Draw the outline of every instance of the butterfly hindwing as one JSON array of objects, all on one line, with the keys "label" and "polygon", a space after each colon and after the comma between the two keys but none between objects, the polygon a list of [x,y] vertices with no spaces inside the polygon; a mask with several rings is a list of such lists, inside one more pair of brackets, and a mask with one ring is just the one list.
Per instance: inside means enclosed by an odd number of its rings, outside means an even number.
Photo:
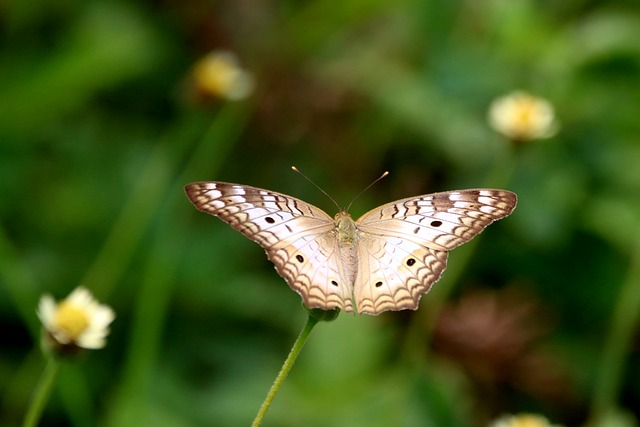
[{"label": "butterfly hindwing", "polygon": [[361,238],[358,250],[360,269],[355,281],[354,288],[355,300],[358,312],[375,315],[385,311],[395,311],[409,309],[413,310],[417,309],[421,295],[427,292],[430,288],[440,277],[446,266],[448,252],[436,250],[399,237],[379,237],[371,235],[366,235]]},{"label": "butterfly hindwing", "polygon": [[273,249],[267,250],[268,257],[274,264],[277,271],[303,299],[305,305],[309,308],[332,309],[339,308],[348,312],[352,311],[351,287],[345,276],[338,251],[338,245],[333,233],[326,233],[321,235],[309,235],[301,237],[288,245]]}]

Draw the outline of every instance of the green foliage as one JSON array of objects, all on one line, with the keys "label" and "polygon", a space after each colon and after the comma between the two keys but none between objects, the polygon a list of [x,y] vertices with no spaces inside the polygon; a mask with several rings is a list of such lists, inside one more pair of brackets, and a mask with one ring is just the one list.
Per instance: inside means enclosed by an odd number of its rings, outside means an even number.
[{"label": "green foliage", "polygon": [[[295,164],[344,206],[384,169],[391,174],[357,200],[351,210],[355,217],[390,200],[436,191],[488,186],[516,191],[520,202],[513,216],[490,227],[477,242],[452,252],[444,278],[423,298],[418,312],[386,313],[377,317],[342,314],[334,321],[318,323],[264,421],[264,426],[481,426],[504,412],[538,412],[564,425],[633,426],[640,414],[638,314],[640,310],[640,136],[640,7],[632,2],[455,1],[377,0],[249,2],[149,2],[9,0],[3,6],[0,63],[0,320],[4,332],[0,349],[0,427],[20,424],[45,362],[39,351],[40,326],[34,311],[44,291],[61,298],[81,283],[118,313],[105,349],[91,352],[79,363],[62,365],[41,425],[108,426],[154,425],[160,427],[249,425],[307,316],[298,297],[275,272],[261,249],[218,220],[195,211],[181,188],[190,181],[217,180],[243,183],[291,194],[333,213],[332,203],[289,168]],[[562,128],[549,140],[513,144],[490,129],[485,116],[492,100],[520,88],[552,102]],[[190,75],[191,67],[211,50],[232,50],[255,78],[255,92],[246,100],[232,102],[200,94]]]}]

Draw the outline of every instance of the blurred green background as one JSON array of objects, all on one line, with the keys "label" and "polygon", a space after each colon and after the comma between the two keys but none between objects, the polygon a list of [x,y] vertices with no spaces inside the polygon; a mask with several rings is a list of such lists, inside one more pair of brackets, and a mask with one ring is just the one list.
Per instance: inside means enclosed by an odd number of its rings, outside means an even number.
[{"label": "blurred green background", "polygon": [[[433,1],[409,0],[157,1],[153,2],[9,0],[1,3],[0,104],[0,348],[0,426],[19,425],[45,362],[38,346],[40,327],[34,309],[45,291],[60,299],[81,283],[118,312],[106,347],[63,367],[42,421],[45,426],[248,426],[307,316],[298,297],[274,271],[261,248],[216,219],[195,211],[181,188],[190,181],[217,180],[244,183],[290,194],[335,214],[332,202],[289,168],[295,164],[343,205],[386,169],[391,174],[358,199],[350,210],[355,217],[390,200],[431,192],[487,186],[516,191],[520,203],[512,216],[491,226],[477,241],[452,252],[445,276],[422,301],[419,311],[356,317],[342,313],[335,322],[318,324],[266,418],[263,426],[481,426],[502,413],[536,412],[564,425],[633,426],[640,415],[640,335],[636,330],[640,301],[640,5],[637,1]],[[490,128],[485,117],[492,99],[521,88],[552,102],[562,127],[554,138],[515,146]],[[194,64],[211,50],[231,50],[254,76],[256,88],[248,99],[233,102],[200,95],[189,77]]]}]

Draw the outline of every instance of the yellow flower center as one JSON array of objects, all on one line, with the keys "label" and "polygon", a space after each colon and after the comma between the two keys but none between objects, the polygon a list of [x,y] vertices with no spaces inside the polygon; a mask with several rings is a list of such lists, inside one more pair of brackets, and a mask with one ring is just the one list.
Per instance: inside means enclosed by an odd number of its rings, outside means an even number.
[{"label": "yellow flower center", "polygon": [[225,95],[231,89],[238,74],[238,69],[230,61],[223,58],[211,57],[206,57],[197,64],[194,71],[196,82],[205,90],[217,95]]},{"label": "yellow flower center", "polygon": [[56,329],[65,334],[71,341],[78,339],[89,326],[89,318],[85,310],[66,301],[64,301],[59,304],[53,323]]},{"label": "yellow flower center", "polygon": [[250,73],[240,68],[235,57],[232,53],[222,52],[211,52],[196,63],[192,71],[192,76],[195,87],[201,95],[221,97],[230,100],[238,100],[244,98],[249,95],[253,88],[253,79]]},{"label": "yellow flower center", "polygon": [[521,100],[516,111],[516,121],[515,125],[522,133],[529,131],[534,123],[534,121],[540,113],[538,106],[534,101],[530,99]]},{"label": "yellow flower center", "polygon": [[544,99],[535,97],[523,92],[514,92],[516,93],[496,99],[492,104],[489,111],[489,120],[494,129],[512,139],[522,141],[533,139],[548,138],[554,135],[558,129],[558,125],[554,117],[554,113],[552,105]]}]

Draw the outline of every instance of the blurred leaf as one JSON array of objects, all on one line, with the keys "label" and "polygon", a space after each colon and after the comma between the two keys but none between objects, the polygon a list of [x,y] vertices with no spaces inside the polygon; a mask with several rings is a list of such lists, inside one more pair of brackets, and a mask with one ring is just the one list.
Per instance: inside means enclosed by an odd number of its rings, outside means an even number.
[{"label": "blurred leaf", "polygon": [[631,251],[634,244],[640,231],[640,207],[635,201],[620,197],[604,196],[593,199],[584,211],[584,218],[586,225],[595,231],[604,239],[608,241],[622,253],[627,254]]},{"label": "blurred leaf", "polygon": [[595,422],[589,423],[588,427],[638,427],[638,419],[631,414],[627,411],[621,410],[617,410],[607,414],[602,418]]},{"label": "blurred leaf", "polygon": [[3,58],[5,65],[0,67],[12,71],[1,76],[0,91],[4,94],[0,103],[0,133],[9,141],[15,141],[15,135],[40,131],[42,126],[85,105],[100,91],[116,86],[135,76],[150,72],[152,68],[158,66],[164,50],[162,41],[133,8],[116,3],[91,2],[83,9],[64,38],[52,51],[45,54],[39,53],[23,61],[20,68],[6,67],[14,58]]}]

